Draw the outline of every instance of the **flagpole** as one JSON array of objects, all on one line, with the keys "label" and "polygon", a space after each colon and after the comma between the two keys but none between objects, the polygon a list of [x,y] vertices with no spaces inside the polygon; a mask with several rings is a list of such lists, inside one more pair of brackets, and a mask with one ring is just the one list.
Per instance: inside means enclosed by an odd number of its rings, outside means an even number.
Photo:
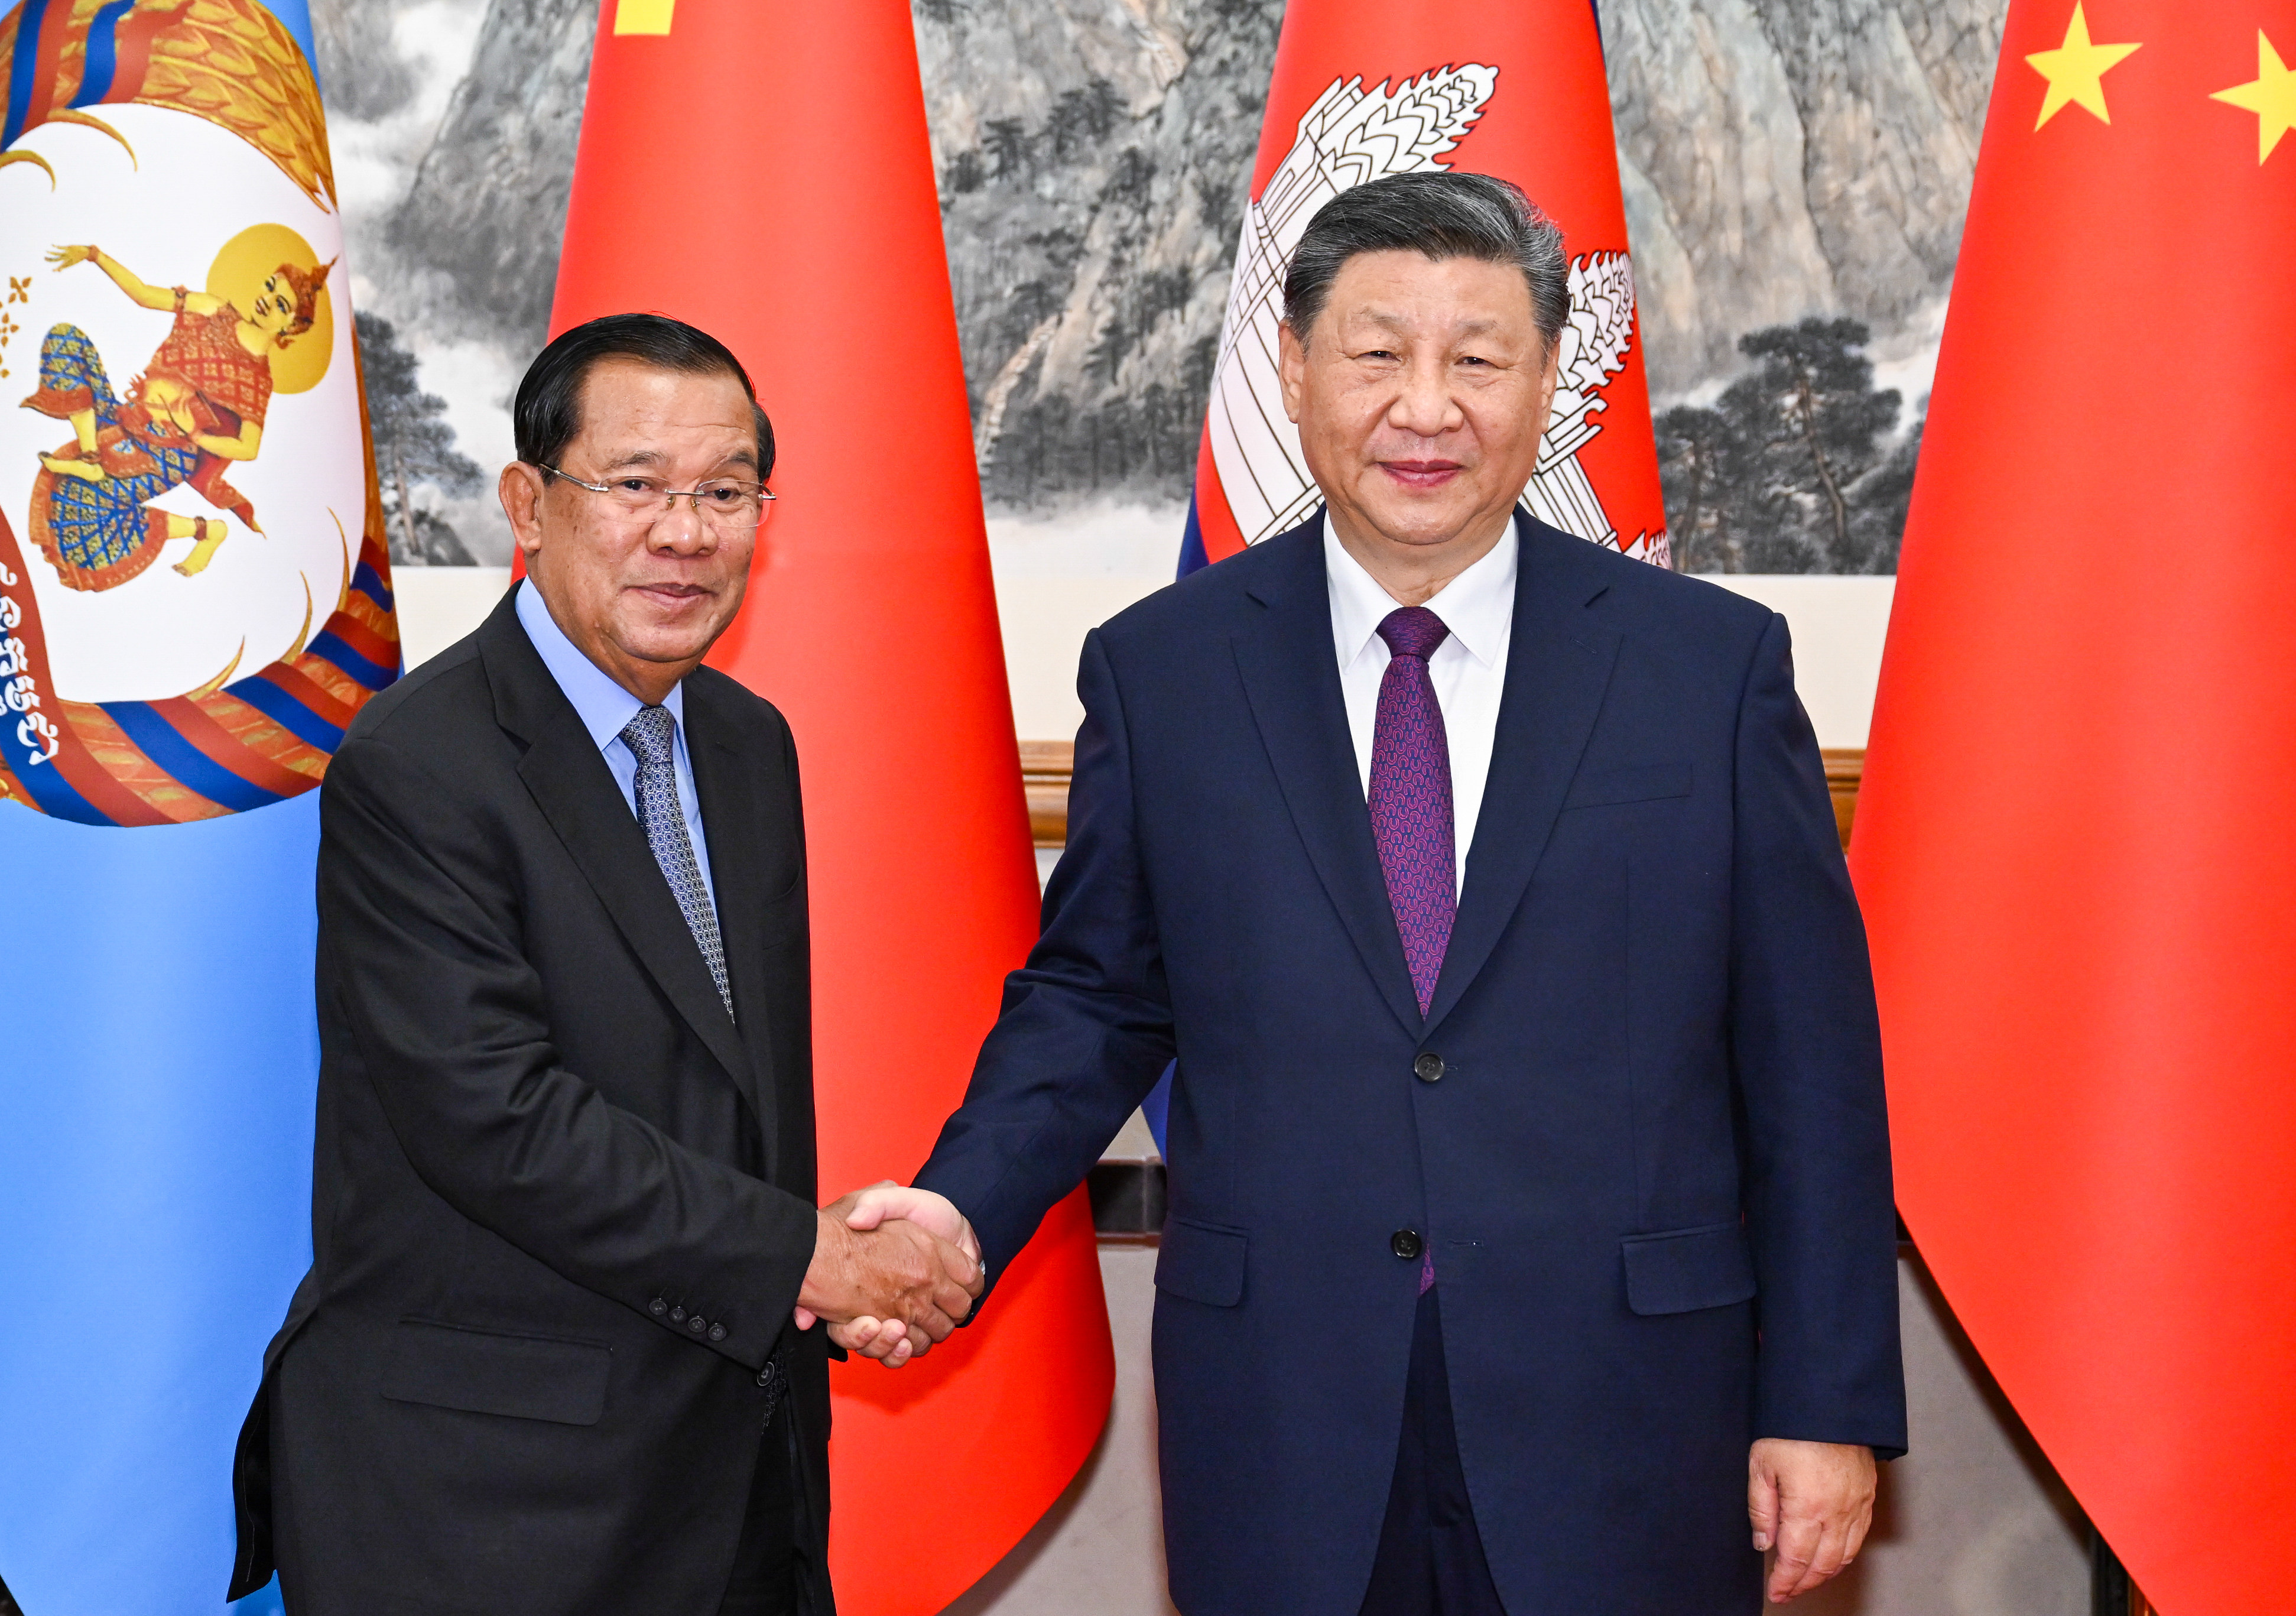
[{"label": "flagpole", "polygon": [[2100,1533],[2092,1526],[2090,1532],[2092,1556],[2092,1616],[2157,1616],[2154,1609],[2134,1585],[2127,1571]]}]

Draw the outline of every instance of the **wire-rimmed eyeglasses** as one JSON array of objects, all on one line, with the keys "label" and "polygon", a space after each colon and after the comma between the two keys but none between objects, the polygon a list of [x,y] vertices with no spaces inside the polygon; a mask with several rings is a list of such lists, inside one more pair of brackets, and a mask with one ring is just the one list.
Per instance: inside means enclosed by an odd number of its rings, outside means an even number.
[{"label": "wire-rimmed eyeglasses", "polygon": [[760,483],[734,479],[710,479],[688,490],[671,489],[663,480],[641,476],[619,477],[610,483],[593,483],[555,466],[541,464],[540,469],[588,491],[606,496],[628,523],[650,522],[673,513],[677,500],[690,500],[696,513],[713,527],[734,533],[758,527],[766,504],[777,497]]}]

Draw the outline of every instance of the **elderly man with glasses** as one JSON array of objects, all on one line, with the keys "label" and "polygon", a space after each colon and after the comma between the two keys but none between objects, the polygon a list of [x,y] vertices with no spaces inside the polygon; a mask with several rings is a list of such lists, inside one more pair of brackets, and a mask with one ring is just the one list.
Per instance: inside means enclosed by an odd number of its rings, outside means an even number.
[{"label": "elderly man with glasses", "polygon": [[371,702],[350,729],[324,784],[318,876],[320,1076],[311,1267],[269,1351],[236,1466],[242,1532],[234,1596],[279,1573],[288,1612],[827,1612],[827,1335],[857,1317],[901,1321],[867,1352],[896,1360],[945,1337],[981,1287],[976,1261],[910,1221],[860,1231],[816,1203],[806,872],[795,743],[779,711],[701,660],[742,605],[774,460],[772,429],[734,356],[706,333],[660,316],[622,315],[569,331],[536,359],[515,398],[517,451],[500,493],[529,573],[478,631]]}]

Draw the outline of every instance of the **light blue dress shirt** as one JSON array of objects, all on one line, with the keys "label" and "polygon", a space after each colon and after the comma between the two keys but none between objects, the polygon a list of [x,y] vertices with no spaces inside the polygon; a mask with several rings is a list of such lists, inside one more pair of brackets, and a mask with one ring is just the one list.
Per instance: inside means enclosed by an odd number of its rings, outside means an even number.
[{"label": "light blue dress shirt", "polygon": [[[639,761],[620,734],[644,705],[595,665],[560,628],[530,579],[521,580],[515,603],[516,612],[532,644],[602,753],[625,800],[636,816],[636,780]],[[683,684],[671,690],[663,704],[673,717],[675,774],[681,808],[701,878],[715,898],[707,845],[683,719]]]}]

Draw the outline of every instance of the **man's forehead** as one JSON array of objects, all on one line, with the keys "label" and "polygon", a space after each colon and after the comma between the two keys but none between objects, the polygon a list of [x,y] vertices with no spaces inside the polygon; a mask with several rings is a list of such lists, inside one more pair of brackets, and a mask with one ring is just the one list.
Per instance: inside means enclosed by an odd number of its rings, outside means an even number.
[{"label": "man's forehead", "polygon": [[600,363],[585,376],[580,397],[578,438],[606,464],[634,466],[663,463],[699,449],[723,448],[721,458],[754,466],[757,456],[754,406],[737,378],[726,372],[685,372],[618,357]]},{"label": "man's forehead", "polygon": [[[667,469],[677,462],[690,457],[696,446],[705,452],[714,445],[684,446],[677,452],[642,440],[618,439],[609,441],[594,441],[589,447],[592,459],[603,470],[628,470]],[[753,436],[745,436],[739,441],[726,441],[713,464],[755,469],[758,463]]]},{"label": "man's forehead", "polygon": [[1349,308],[1337,307],[1334,311],[1342,321],[1369,325],[1399,333],[1418,331],[1431,325],[1461,336],[1511,332],[1528,326],[1528,318],[1517,318],[1471,306],[1444,305],[1432,308],[1417,308],[1368,301]]},{"label": "man's forehead", "polygon": [[1420,308],[1430,304],[1472,305],[1497,316],[1530,317],[1531,299],[1527,277],[1513,265],[1461,256],[1431,258],[1414,250],[1360,253],[1348,258],[1333,279],[1330,296],[1332,308],[1371,302],[1395,310],[1403,306]]}]

